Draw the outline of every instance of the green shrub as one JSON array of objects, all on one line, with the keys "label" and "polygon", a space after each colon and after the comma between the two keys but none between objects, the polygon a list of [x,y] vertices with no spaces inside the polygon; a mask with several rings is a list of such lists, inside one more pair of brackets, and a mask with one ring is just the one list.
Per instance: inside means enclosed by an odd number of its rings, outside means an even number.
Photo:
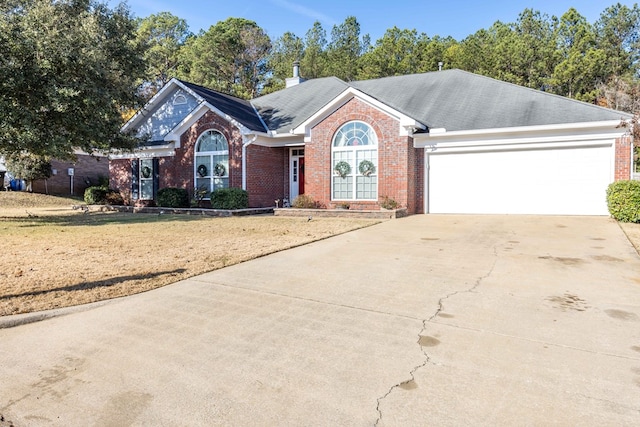
[{"label": "green shrub", "polygon": [[293,201],[291,206],[294,208],[303,209],[315,209],[320,208],[320,204],[309,196],[305,194],[303,194],[296,197]]},{"label": "green shrub", "polygon": [[188,208],[190,205],[189,195],[187,189],[169,187],[158,190],[157,195],[157,205],[161,207],[178,208]]},{"label": "green shrub", "polygon": [[97,186],[87,187],[84,193],[84,199],[85,203],[90,205],[99,204],[104,204],[104,203],[108,189],[107,187]]},{"label": "green shrub", "polygon": [[244,209],[248,208],[248,194],[245,190],[238,188],[222,188],[224,189],[219,189],[212,192],[210,198],[212,208],[217,209]]},{"label": "green shrub", "polygon": [[607,199],[608,209],[613,218],[622,222],[632,222],[636,223],[640,222],[640,181],[618,181],[609,185],[607,192]]},{"label": "green shrub", "polygon": [[98,204],[103,205],[107,204],[112,205],[120,205],[124,204],[123,198],[118,191],[109,188],[104,186],[94,186],[86,188],[84,195],[84,200],[86,204],[90,205],[94,205]]}]

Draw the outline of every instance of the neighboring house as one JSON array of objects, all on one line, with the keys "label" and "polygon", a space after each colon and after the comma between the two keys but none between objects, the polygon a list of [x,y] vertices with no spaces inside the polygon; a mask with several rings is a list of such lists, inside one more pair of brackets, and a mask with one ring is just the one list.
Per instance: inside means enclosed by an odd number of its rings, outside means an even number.
[{"label": "neighboring house", "polygon": [[295,72],[286,89],[247,102],[191,83],[173,79],[122,129],[146,136],[146,142],[133,152],[110,155],[110,182],[133,204],[153,204],[158,188],[169,187],[214,189],[231,186],[247,189],[251,207],[275,206],[275,200],[292,199],[303,193],[330,209],[347,201],[352,209],[378,209],[382,197],[392,198],[411,213],[478,213],[607,215],[605,190],[612,181],[631,178],[632,142],[627,130],[618,125],[630,115],[458,70],[451,70],[346,83],[334,77],[302,81]]},{"label": "neighboring house", "polygon": [[87,187],[99,185],[102,181],[107,179],[109,175],[109,159],[103,155],[90,155],[81,152],[77,152],[75,161],[63,161],[51,159],[52,173],[51,177],[45,180],[39,180],[33,181],[32,188],[34,192],[54,195],[84,197],[84,192]]},{"label": "neighboring house", "polygon": [[[96,155],[92,156],[82,152],[76,151],[76,161],[62,161],[54,159],[51,160],[52,173],[51,177],[45,180],[33,180],[31,192],[41,193],[62,196],[70,196],[83,197],[85,189],[90,186],[98,185],[102,180],[106,180],[109,175],[109,167],[108,158],[103,155]],[[0,183],[3,189],[9,189],[8,181],[3,183],[3,179],[13,175],[8,171],[4,163],[4,159],[0,156]]]}]

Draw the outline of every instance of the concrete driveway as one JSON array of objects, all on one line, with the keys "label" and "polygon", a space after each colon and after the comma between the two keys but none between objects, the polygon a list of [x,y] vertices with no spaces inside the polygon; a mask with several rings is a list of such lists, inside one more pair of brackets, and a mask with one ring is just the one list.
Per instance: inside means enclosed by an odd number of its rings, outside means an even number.
[{"label": "concrete driveway", "polygon": [[157,290],[36,323],[0,329],[0,414],[18,426],[57,425],[71,426],[178,425],[306,426],[545,425],[640,425],[640,258],[615,222],[603,217],[455,216],[412,216],[350,233],[204,275]]}]

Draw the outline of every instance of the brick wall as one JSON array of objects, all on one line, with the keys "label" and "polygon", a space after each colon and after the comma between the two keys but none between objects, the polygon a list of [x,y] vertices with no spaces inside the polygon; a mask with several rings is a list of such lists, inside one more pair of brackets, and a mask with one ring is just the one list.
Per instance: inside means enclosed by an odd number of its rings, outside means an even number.
[{"label": "brick wall", "polygon": [[[331,145],[334,134],[346,122],[359,120],[371,125],[378,137],[378,198],[387,196],[395,200],[410,213],[422,212],[423,173],[422,168],[423,159],[418,149],[413,148],[413,138],[399,136],[399,122],[377,109],[354,97],[331,115],[314,127],[311,132],[311,142],[305,146],[305,192],[326,207],[334,207],[339,203],[331,202]],[[349,201],[350,209],[376,209],[380,206],[377,201]]]},{"label": "brick wall", "polygon": [[[57,173],[45,181],[41,180],[34,181],[32,188],[34,192],[58,195],[83,197],[85,189],[90,186],[97,185],[100,177],[109,177],[109,165],[107,157],[95,157],[88,155],[78,155],[75,162],[68,162],[53,160],[51,162],[52,169]],[[71,190],[71,178],[68,174],[68,168],[74,168],[73,187],[73,194]]]},{"label": "brick wall", "polygon": [[633,156],[632,152],[633,140],[632,136],[624,136],[616,139],[615,148],[615,181],[632,179],[632,172]]},{"label": "brick wall", "polygon": [[129,205],[132,204],[131,195],[131,159],[113,159],[109,161],[109,181],[110,187],[118,190],[123,197],[125,204]]},{"label": "brick wall", "polygon": [[[251,207],[268,207],[275,206],[275,200],[288,197],[288,180],[287,169],[284,165],[288,163],[288,151],[284,148],[273,148],[255,145],[251,145],[247,147],[247,188],[249,195],[249,202]],[[285,179],[287,183],[285,186]]]},{"label": "brick wall", "polygon": [[[191,197],[195,186],[194,177],[194,163],[195,145],[200,135],[208,130],[215,130],[221,132],[225,137],[229,145],[229,187],[242,188],[242,148],[243,142],[242,135],[239,129],[214,113],[208,112],[180,136],[180,147],[176,149],[174,156],[164,157],[159,158],[159,188],[174,187],[187,189]],[[281,148],[277,149],[251,145],[247,149],[248,164],[247,162],[249,201],[250,207],[267,207],[274,206],[274,200],[283,197],[283,183],[285,171],[282,163],[286,163],[285,150]],[[127,204],[131,204],[131,159],[126,159],[110,161],[109,175],[113,186],[119,189]]]}]

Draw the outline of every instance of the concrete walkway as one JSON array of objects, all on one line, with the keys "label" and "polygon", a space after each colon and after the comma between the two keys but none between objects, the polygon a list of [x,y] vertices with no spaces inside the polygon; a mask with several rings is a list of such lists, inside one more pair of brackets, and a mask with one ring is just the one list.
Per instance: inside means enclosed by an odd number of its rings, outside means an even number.
[{"label": "concrete walkway", "polygon": [[555,425],[640,425],[640,258],[615,222],[606,218],[499,216],[414,216],[392,221],[204,275],[160,289],[40,322],[0,330],[0,414],[18,426],[234,425],[251,426],[291,425],[296,426]]}]

